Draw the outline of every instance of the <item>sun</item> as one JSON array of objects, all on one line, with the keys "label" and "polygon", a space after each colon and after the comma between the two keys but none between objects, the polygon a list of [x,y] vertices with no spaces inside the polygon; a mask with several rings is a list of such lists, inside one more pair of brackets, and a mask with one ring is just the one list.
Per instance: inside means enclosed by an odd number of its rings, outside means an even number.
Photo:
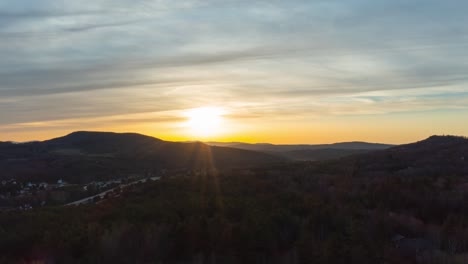
[{"label": "sun", "polygon": [[221,132],[224,110],[220,108],[214,107],[202,107],[200,108],[195,108],[188,111],[186,113],[187,120],[186,125],[189,130],[189,133],[193,136],[203,138],[219,135]]}]

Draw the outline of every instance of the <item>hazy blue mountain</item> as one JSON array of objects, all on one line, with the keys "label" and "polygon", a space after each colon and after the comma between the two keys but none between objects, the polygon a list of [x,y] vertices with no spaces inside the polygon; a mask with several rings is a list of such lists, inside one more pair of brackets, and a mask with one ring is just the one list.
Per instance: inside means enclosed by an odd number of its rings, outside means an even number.
[{"label": "hazy blue mountain", "polygon": [[226,143],[220,142],[208,142],[207,144],[214,146],[218,146],[242,149],[263,152],[281,156],[294,160],[323,160],[334,159],[356,154],[366,153],[371,151],[387,149],[395,145],[361,142],[345,142],[329,144],[322,144],[310,145],[306,144],[290,145],[278,145],[266,143],[261,143],[253,144],[237,142],[230,142]]},{"label": "hazy blue mountain", "polygon": [[311,145],[307,144],[289,145],[278,145],[266,143],[258,143],[254,144],[235,142],[230,142],[226,143],[222,142],[207,142],[207,144],[215,146],[220,146],[237,148],[251,150],[269,152],[283,152],[301,150],[333,149],[356,150],[377,150],[389,148],[395,146],[393,145],[376,143],[358,142],[345,142],[329,144],[321,144]]},{"label": "hazy blue mountain", "polygon": [[281,152],[281,155],[290,159],[295,160],[324,160],[335,159],[353,155],[357,154],[361,154],[371,152],[376,150],[368,149],[341,149],[325,148],[323,149],[306,149]]}]

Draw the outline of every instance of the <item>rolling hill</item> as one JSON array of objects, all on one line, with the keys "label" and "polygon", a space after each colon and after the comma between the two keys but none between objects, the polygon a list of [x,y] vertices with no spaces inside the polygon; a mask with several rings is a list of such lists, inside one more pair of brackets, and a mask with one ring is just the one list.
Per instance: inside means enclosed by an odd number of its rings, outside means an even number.
[{"label": "rolling hill", "polygon": [[187,143],[170,142],[138,134],[127,133],[123,134],[102,132],[76,132],[63,137],[41,142],[34,142],[18,144],[5,143],[0,145],[0,178],[19,178],[44,181],[62,179],[72,182],[86,182],[94,180],[121,177],[126,175],[155,173],[163,169],[225,169],[237,167],[247,167],[270,164],[284,161],[283,158],[264,153],[225,147],[212,147],[199,142]]},{"label": "rolling hill", "polygon": [[468,139],[464,137],[450,136],[432,136],[424,140],[409,144],[403,145],[350,158],[356,160],[356,169],[360,174],[371,175],[389,174],[405,176],[416,175],[432,176],[437,175],[444,175],[449,176],[453,175],[464,176],[468,176]]}]

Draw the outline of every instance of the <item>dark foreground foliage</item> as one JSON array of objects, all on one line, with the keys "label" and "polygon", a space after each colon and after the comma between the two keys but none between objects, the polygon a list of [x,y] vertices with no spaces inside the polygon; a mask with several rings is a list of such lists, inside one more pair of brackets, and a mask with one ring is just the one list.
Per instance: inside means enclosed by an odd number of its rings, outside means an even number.
[{"label": "dark foreground foliage", "polygon": [[41,260],[52,263],[343,263],[379,263],[385,254],[390,234],[380,219],[371,219],[364,214],[362,208],[337,203],[317,193],[308,193],[292,188],[287,188],[279,182],[260,176],[218,176],[170,179],[134,187],[123,197],[87,207],[46,209],[33,211],[4,213],[0,219],[0,252],[3,262]]},{"label": "dark foreground foliage", "polygon": [[327,162],[278,165],[260,169],[164,178],[160,181],[132,186],[119,197],[106,200],[96,205],[42,209],[20,212],[2,212],[0,219],[0,263],[211,263],[332,263],[467,263],[468,240],[468,162],[467,139],[433,138],[428,141],[367,155]]}]

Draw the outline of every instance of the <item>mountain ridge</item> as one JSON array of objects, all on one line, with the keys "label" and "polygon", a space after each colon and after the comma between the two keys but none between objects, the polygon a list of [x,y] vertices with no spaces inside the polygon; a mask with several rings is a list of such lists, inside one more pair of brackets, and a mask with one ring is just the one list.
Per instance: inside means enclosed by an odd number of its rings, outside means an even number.
[{"label": "mountain ridge", "polygon": [[468,176],[468,138],[461,136],[441,136],[435,135],[422,140],[412,143],[401,145],[386,149],[344,158],[344,160],[351,161],[354,167],[355,173],[374,177],[380,175],[397,175],[401,176],[422,175],[430,176],[439,175],[449,175]]},{"label": "mountain ridge", "polygon": [[210,145],[221,146],[227,146],[237,148],[260,151],[277,152],[282,152],[300,150],[332,149],[365,149],[374,150],[390,148],[396,145],[377,143],[373,143],[358,141],[352,141],[350,142],[342,142],[327,144],[281,144],[259,143],[255,143],[229,142],[225,143],[221,142],[205,142]]},{"label": "mountain ridge", "polygon": [[200,142],[188,143],[164,141],[159,139],[134,133],[121,133],[80,131],[72,133],[62,137],[39,142],[0,145],[0,170],[5,177],[13,178],[42,179],[55,180],[63,178],[71,182],[84,182],[99,179],[117,178],[132,174],[142,175],[146,173],[159,171],[165,169],[174,169],[201,170],[221,168],[225,169],[241,167],[249,167],[287,161],[283,158],[265,153],[224,147],[212,147]]}]

